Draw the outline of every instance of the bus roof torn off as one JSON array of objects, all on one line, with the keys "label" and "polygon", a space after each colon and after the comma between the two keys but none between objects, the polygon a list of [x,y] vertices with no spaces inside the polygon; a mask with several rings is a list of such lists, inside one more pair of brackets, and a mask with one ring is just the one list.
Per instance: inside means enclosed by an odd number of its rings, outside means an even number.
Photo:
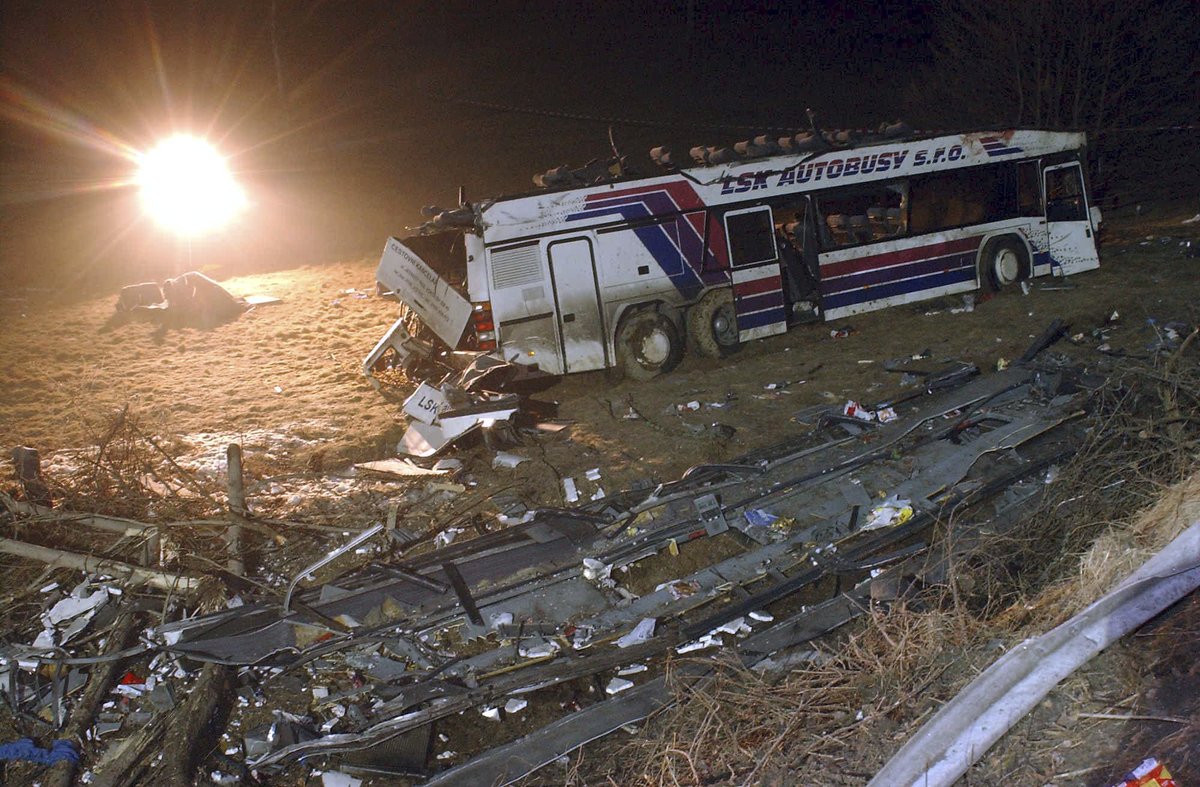
[{"label": "bus roof torn off", "polygon": [[554,375],[608,368],[641,380],[672,370],[686,350],[721,358],[751,340],[785,332],[791,324],[844,316],[976,289],[1000,290],[1036,276],[1063,276],[1097,267],[1098,210],[1089,204],[1082,165],[1086,139],[1082,133],[1024,130],[921,136],[900,128],[855,140],[837,135],[749,143],[725,156],[698,147],[697,166],[650,177],[601,179],[585,186],[570,178],[543,179],[566,187],[482,201],[439,212],[413,236],[389,239],[377,270],[378,285],[403,303],[403,314],[364,361],[366,374],[442,348],[482,352]]}]

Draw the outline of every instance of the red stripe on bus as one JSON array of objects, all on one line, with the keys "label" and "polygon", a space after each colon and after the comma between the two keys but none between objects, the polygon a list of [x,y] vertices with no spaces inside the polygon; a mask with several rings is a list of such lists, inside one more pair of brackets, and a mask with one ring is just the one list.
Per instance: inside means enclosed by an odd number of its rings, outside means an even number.
[{"label": "red stripe on bus", "polygon": [[756,280],[743,283],[735,283],[733,286],[735,296],[739,298],[766,292],[776,291],[781,289],[781,277],[778,275]]},{"label": "red stripe on bus", "polygon": [[945,255],[960,253],[977,249],[982,239],[981,237],[973,237],[944,242],[852,259],[830,264],[821,265],[820,271],[822,279],[861,272],[868,270]]}]

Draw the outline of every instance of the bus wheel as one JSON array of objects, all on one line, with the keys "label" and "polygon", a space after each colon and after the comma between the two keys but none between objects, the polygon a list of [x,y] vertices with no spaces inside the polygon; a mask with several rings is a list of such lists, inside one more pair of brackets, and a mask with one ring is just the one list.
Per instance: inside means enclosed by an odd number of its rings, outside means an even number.
[{"label": "bus wheel", "polygon": [[1028,276],[1028,267],[1025,248],[1019,241],[1010,237],[1002,237],[988,241],[980,258],[980,274],[981,284],[991,291],[996,292]]},{"label": "bus wheel", "polygon": [[617,369],[630,379],[644,381],[670,371],[680,362],[683,354],[683,345],[675,324],[666,316],[656,311],[646,310],[631,315],[623,321],[616,337]]},{"label": "bus wheel", "polygon": [[688,337],[701,355],[716,358],[725,357],[741,349],[732,292],[729,288],[721,288],[707,293],[700,301],[690,308],[687,314]]}]

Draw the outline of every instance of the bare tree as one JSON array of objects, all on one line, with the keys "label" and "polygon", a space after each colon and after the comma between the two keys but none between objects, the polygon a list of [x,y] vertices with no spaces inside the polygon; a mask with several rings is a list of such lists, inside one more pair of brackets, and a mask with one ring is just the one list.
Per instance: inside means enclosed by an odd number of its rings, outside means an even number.
[{"label": "bare tree", "polygon": [[[1200,35],[1195,2],[1186,0],[934,0],[933,65],[913,83],[917,91],[910,103],[923,123],[962,126],[998,126],[1088,130],[1097,153],[1092,162],[1109,174],[1104,164],[1114,162],[1118,151],[1148,147],[1152,128],[1196,122],[1200,98],[1196,80]],[[1196,135],[1192,130],[1186,144],[1195,149]]]}]

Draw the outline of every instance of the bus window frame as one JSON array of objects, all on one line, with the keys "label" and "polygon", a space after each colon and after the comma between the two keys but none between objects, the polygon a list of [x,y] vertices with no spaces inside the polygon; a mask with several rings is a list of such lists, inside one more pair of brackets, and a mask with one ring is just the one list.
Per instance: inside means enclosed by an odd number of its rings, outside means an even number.
[{"label": "bus window frame", "polygon": [[[772,210],[770,206],[765,204],[759,204],[752,206],[727,210],[722,215],[722,222],[725,232],[727,249],[731,269],[745,268],[779,261],[779,251],[775,242],[775,229]],[[737,261],[734,250],[734,236],[729,227],[729,218],[751,214],[754,213],[764,213],[766,217],[766,224],[772,256],[760,259],[745,261]]]}]

